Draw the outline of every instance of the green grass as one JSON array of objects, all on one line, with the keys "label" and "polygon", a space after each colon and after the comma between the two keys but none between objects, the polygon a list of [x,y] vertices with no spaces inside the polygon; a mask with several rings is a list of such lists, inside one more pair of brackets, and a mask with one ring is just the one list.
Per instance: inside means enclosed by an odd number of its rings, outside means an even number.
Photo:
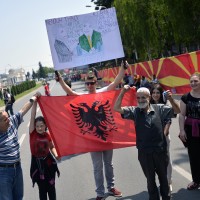
[{"label": "green grass", "polygon": [[[16,100],[28,94],[42,86],[42,83],[37,83],[35,87],[28,90],[22,93],[15,96],[15,98]],[[0,107],[4,106],[4,101],[2,100],[0,100]]]}]

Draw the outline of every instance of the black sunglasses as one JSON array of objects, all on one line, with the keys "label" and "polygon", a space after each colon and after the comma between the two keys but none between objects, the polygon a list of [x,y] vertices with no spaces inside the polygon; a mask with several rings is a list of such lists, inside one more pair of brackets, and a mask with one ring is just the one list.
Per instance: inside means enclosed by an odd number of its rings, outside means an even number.
[{"label": "black sunglasses", "polygon": [[93,85],[97,82],[85,82],[85,83],[87,86],[92,85]]}]

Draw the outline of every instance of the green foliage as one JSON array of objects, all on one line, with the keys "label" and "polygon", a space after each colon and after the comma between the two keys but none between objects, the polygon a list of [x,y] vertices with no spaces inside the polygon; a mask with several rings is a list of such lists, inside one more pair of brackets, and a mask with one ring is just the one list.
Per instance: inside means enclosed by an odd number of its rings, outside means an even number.
[{"label": "green foliage", "polygon": [[[119,26],[126,56],[130,57],[132,55],[132,51],[136,49],[139,56],[139,61],[149,60],[167,55],[168,52],[174,53],[171,50],[175,47],[180,47],[184,46],[189,48],[191,46],[195,44],[197,48],[199,44],[200,32],[200,6],[199,1],[195,0],[192,1],[188,0],[184,0],[180,1],[176,0],[114,0],[111,5],[116,8]],[[178,53],[182,53],[182,49],[180,49]],[[96,3],[100,3],[103,1],[96,1]]]},{"label": "green foliage", "polygon": [[54,70],[54,68],[50,68],[42,65],[40,61],[39,64],[39,69],[36,74],[35,72],[33,75],[36,79],[37,76],[38,80],[40,78],[44,78],[48,77],[48,73],[54,73],[55,68]]},{"label": "green foliage", "polygon": [[[15,98],[16,100],[24,96],[37,89],[43,85],[40,83],[36,84],[35,82],[31,82],[30,84],[34,87],[30,87],[32,88],[21,93],[16,95]],[[4,98],[1,98],[0,103],[0,107],[4,106],[5,105],[3,99]],[[12,95],[13,93],[11,88],[11,90]],[[0,94],[3,94],[1,92],[0,90]]]},{"label": "green foliage", "polygon": [[44,68],[41,63],[40,61],[38,64],[39,65],[39,69],[37,75],[38,73],[38,78],[46,78],[46,74],[45,73]]},{"label": "green foliage", "polygon": [[106,8],[110,8],[114,0],[91,0],[91,3],[92,1],[95,5],[100,6],[105,6]]},{"label": "green foliage", "polygon": [[38,77],[36,72],[33,70],[32,71],[32,79],[36,79]]},{"label": "green foliage", "polygon": [[36,86],[36,82],[34,81],[26,81],[24,82],[20,83],[22,84],[17,85],[13,85],[11,88],[11,93],[15,96],[23,92],[32,88]]}]

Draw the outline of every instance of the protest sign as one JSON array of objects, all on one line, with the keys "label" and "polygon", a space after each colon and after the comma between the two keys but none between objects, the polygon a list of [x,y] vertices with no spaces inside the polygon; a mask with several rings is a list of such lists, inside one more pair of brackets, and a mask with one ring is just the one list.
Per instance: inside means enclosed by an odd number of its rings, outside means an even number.
[{"label": "protest sign", "polygon": [[49,19],[45,20],[49,41],[54,67],[56,70],[69,68],[76,67],[118,58],[124,57],[124,53],[119,29],[116,14],[115,8],[107,9],[91,13],[81,15],[71,16],[59,18]]}]

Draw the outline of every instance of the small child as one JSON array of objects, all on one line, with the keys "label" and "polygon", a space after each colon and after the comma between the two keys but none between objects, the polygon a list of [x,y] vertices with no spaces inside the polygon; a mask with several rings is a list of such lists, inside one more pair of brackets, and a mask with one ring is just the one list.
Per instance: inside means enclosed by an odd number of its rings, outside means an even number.
[{"label": "small child", "polygon": [[55,177],[57,171],[58,178],[60,176],[60,172],[59,172],[55,158],[60,161],[60,159],[58,156],[50,135],[47,129],[46,123],[44,117],[40,116],[36,118],[37,102],[36,100],[33,104],[31,114],[30,125],[29,129],[30,137],[30,147],[32,156],[31,163],[30,174],[33,184],[33,188],[35,183],[39,184],[38,185],[39,191],[39,199],[42,200],[47,200],[47,195],[48,193],[49,200],[56,200]]},{"label": "small child", "polygon": [[45,95],[47,96],[51,96],[50,92],[49,83],[47,81],[44,85]]}]

